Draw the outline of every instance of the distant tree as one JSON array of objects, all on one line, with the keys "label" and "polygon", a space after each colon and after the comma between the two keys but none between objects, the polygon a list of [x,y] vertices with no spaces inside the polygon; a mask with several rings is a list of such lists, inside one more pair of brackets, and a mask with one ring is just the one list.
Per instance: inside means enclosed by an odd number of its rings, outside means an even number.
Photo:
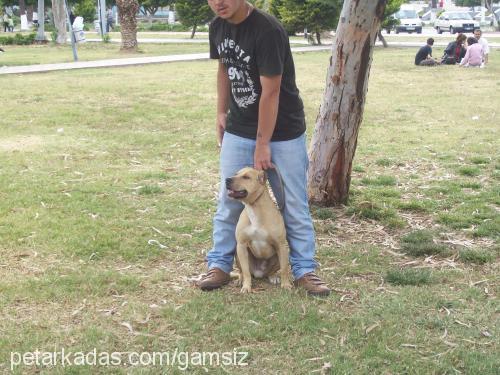
[{"label": "distant tree", "polygon": [[142,7],[141,11],[144,15],[148,17],[149,21],[152,22],[152,18],[160,8],[166,7],[173,4],[175,2],[172,0],[138,0],[140,7]]},{"label": "distant tree", "polygon": [[67,18],[65,5],[64,0],[52,0],[52,16],[55,27],[57,31],[57,35],[56,42],[58,44],[65,44],[67,41],[67,35],[66,20]]},{"label": "distant tree", "polygon": [[403,3],[405,3],[405,0],[388,0],[384,13],[380,29],[378,33],[378,37],[381,42],[386,49],[388,45],[386,41],[381,32],[383,30],[390,30],[400,22],[395,18],[391,16],[398,11]]},{"label": "distant tree", "polygon": [[214,17],[213,13],[208,5],[206,0],[177,0],[175,4],[176,6],[176,10],[178,14],[180,22],[184,25],[192,28],[191,39],[194,38],[195,33],[198,25],[206,23]]},{"label": "distant tree", "polygon": [[281,0],[270,5],[270,8],[280,20],[289,32],[299,32],[305,29],[316,36],[317,43],[321,45],[321,31],[332,30],[336,28],[342,4],[341,0]]},{"label": "distant tree", "polygon": [[73,1],[69,1],[69,5],[73,10],[74,15],[83,17],[85,22],[93,22],[96,16],[97,4],[96,0],[75,0]]}]

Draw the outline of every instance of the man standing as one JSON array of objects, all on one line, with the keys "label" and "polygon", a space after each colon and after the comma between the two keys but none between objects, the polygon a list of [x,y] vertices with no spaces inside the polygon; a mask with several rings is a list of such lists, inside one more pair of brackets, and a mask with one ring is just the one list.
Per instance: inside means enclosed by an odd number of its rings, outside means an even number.
[{"label": "man standing", "polygon": [[10,31],[9,30],[9,17],[7,13],[5,12],[2,17],[2,21],[4,28],[4,32]]},{"label": "man standing", "polygon": [[106,25],[106,32],[110,33],[110,30],[114,31],[114,20],[113,13],[112,9],[108,9],[106,13],[107,22]]},{"label": "man standing", "polygon": [[427,44],[424,46],[420,48],[415,57],[415,65],[420,66],[430,66],[439,65],[439,64],[436,60],[432,58],[432,47],[434,43],[434,39],[432,38],[428,38],[427,40]]},{"label": "man standing", "polygon": [[[213,247],[207,256],[208,272],[197,285],[203,290],[214,290],[230,282],[229,274],[232,269],[236,245],[235,230],[243,205],[239,202],[228,197],[224,181],[245,166],[252,166],[259,170],[272,169],[274,165],[280,170],[285,192],[285,205],[283,213],[290,250],[290,261],[296,286],[302,287],[312,296],[328,296],[331,290],[314,274],[317,264],[314,259],[315,251],[315,235],[308,204],[306,187],[308,162],[306,145],[304,108],[295,81],[295,68],[286,31],[275,18],[255,8],[244,0],[208,0],[209,5],[216,16],[209,28],[210,57],[219,60],[217,79],[217,105],[216,128],[217,141],[221,148],[220,159],[221,184],[217,211],[214,218]],[[271,187],[277,188],[277,181],[271,180]]]},{"label": "man standing", "polygon": [[482,32],[480,29],[476,29],[475,31],[474,29],[474,36],[478,43],[482,46],[484,55],[484,59],[483,62],[486,66],[488,62],[488,58],[490,50],[488,42],[483,36],[482,38]]}]

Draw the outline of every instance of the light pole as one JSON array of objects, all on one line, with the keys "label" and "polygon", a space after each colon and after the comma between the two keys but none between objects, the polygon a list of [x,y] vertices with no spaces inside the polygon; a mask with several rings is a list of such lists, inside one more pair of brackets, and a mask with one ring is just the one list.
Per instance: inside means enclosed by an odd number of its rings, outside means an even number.
[{"label": "light pole", "polygon": [[99,17],[100,19],[101,36],[103,36],[108,33],[107,32],[107,23],[106,8],[106,4],[105,0],[98,0]]},{"label": "light pole", "polygon": [[41,42],[45,41],[46,40],[45,36],[44,25],[45,21],[44,8],[44,0],[38,0],[38,7],[37,11],[38,17],[38,27],[37,34],[35,38],[36,41]]},{"label": "light pole", "polygon": [[69,26],[69,30],[71,39],[72,49],[73,53],[74,61],[78,61],[78,57],[76,47],[76,43],[75,36],[73,31],[73,27],[71,21],[68,4],[66,0],[64,0],[64,4],[66,9],[66,13],[67,19]]}]

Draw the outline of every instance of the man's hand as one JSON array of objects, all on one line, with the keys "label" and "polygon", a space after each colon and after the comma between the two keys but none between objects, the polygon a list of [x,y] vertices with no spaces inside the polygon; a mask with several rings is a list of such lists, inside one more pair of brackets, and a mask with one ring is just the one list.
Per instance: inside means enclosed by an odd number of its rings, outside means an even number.
[{"label": "man's hand", "polygon": [[274,167],[271,161],[271,149],[269,143],[261,143],[257,142],[254,154],[254,168],[258,170],[266,170]]},{"label": "man's hand", "polygon": [[216,132],[217,144],[219,148],[222,146],[222,142],[226,126],[227,113],[221,113],[217,115],[216,122]]}]

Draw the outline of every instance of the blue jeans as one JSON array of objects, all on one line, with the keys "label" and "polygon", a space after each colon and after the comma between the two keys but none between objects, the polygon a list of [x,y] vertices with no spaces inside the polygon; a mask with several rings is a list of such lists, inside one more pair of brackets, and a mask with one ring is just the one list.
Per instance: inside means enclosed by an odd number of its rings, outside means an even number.
[{"label": "blue jeans", "polygon": [[[290,249],[290,262],[294,278],[298,279],[307,273],[316,270],[317,264],[314,259],[315,251],[315,237],[313,225],[309,210],[307,195],[307,176],[308,160],[305,133],[294,140],[271,142],[272,163],[278,168],[282,176],[285,193],[285,206],[283,214],[287,235],[287,239]],[[236,247],[235,230],[240,214],[244,207],[242,203],[228,197],[225,182],[226,178],[234,176],[240,169],[253,165],[255,145],[255,140],[244,138],[227,133],[224,133],[220,157],[220,175],[221,179],[218,206],[213,222],[213,247],[207,255],[208,269],[218,268],[228,273],[232,270]],[[275,195],[279,195],[279,180],[276,173],[268,173],[270,183]]]}]

